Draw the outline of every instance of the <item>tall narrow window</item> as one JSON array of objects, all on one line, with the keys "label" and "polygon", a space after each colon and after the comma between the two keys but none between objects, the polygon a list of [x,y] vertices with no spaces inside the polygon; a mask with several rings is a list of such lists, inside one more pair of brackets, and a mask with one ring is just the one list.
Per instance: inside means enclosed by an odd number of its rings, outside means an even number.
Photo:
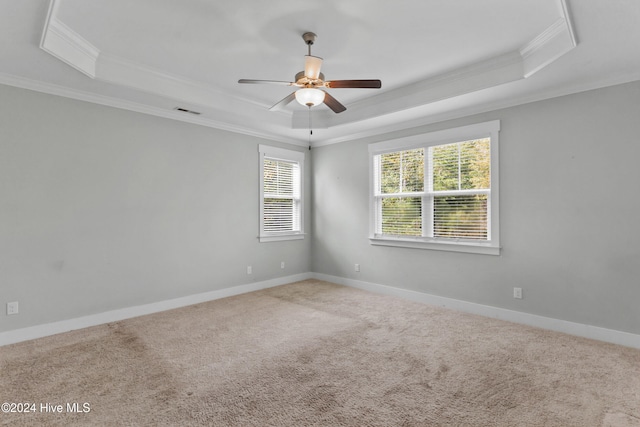
[{"label": "tall narrow window", "polygon": [[259,147],[260,155],[260,242],[270,241],[298,239],[303,238],[303,175],[304,153],[295,151],[260,145]]},{"label": "tall narrow window", "polygon": [[493,254],[499,253],[498,207],[497,179],[499,122],[496,121],[370,145],[370,153],[372,160],[372,225],[371,242],[375,244],[449,250]]}]

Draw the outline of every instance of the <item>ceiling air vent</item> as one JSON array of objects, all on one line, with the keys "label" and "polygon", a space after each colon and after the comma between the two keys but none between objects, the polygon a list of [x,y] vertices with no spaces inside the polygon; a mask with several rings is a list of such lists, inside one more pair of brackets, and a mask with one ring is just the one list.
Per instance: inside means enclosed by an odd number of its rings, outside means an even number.
[{"label": "ceiling air vent", "polygon": [[195,115],[199,115],[202,113],[195,111],[179,107],[175,107],[174,110],[191,114]]}]

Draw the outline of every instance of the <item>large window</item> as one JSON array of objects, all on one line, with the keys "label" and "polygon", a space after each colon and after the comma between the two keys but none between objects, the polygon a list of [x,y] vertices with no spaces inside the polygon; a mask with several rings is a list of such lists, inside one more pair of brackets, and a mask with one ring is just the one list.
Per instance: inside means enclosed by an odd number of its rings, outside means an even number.
[{"label": "large window", "polygon": [[371,243],[376,244],[494,254],[499,254],[498,203],[498,141],[499,121],[494,121],[459,128],[374,144],[369,147],[371,159]]},{"label": "large window", "polygon": [[304,238],[303,219],[303,183],[304,153],[295,151],[260,145],[259,149],[260,155],[260,242],[283,240],[300,239]]}]

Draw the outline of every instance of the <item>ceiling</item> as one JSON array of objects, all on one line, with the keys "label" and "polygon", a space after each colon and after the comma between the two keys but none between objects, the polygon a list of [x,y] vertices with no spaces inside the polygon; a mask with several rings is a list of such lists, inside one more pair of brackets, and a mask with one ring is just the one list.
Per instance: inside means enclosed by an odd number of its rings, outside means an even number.
[{"label": "ceiling", "polygon": [[[636,0],[424,0],[372,1],[226,0],[24,0],[0,2],[0,83],[300,145],[310,144],[309,121],[312,125],[311,145],[325,145],[519,104],[640,79],[640,3]],[[292,101],[283,111],[269,111],[270,107],[295,89],[287,86],[238,84],[239,78],[293,81],[296,73],[302,70],[307,49],[301,35],[308,30],[318,35],[311,54],[325,58],[322,68],[327,80],[350,79],[382,79],[382,89],[326,89],[348,109],[337,115],[322,104],[310,110]],[[176,107],[201,113],[181,112]]]}]

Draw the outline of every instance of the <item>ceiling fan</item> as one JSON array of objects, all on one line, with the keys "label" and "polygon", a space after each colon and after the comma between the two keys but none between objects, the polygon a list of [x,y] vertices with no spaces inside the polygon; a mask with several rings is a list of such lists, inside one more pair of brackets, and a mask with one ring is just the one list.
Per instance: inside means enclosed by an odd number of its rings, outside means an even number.
[{"label": "ceiling fan", "polygon": [[318,88],[367,88],[376,89],[381,88],[381,80],[339,80],[325,81],[324,74],[320,72],[322,62],[322,58],[311,55],[311,47],[314,43],[317,37],[313,32],[305,32],[302,37],[308,47],[308,55],[305,55],[304,71],[296,73],[294,82],[267,80],[240,79],[237,83],[246,84],[270,84],[292,86],[300,88],[271,107],[270,110],[277,110],[287,105],[295,99],[301,104],[310,108],[323,103],[336,113],[341,113],[347,108],[343,105],[327,92]]}]

